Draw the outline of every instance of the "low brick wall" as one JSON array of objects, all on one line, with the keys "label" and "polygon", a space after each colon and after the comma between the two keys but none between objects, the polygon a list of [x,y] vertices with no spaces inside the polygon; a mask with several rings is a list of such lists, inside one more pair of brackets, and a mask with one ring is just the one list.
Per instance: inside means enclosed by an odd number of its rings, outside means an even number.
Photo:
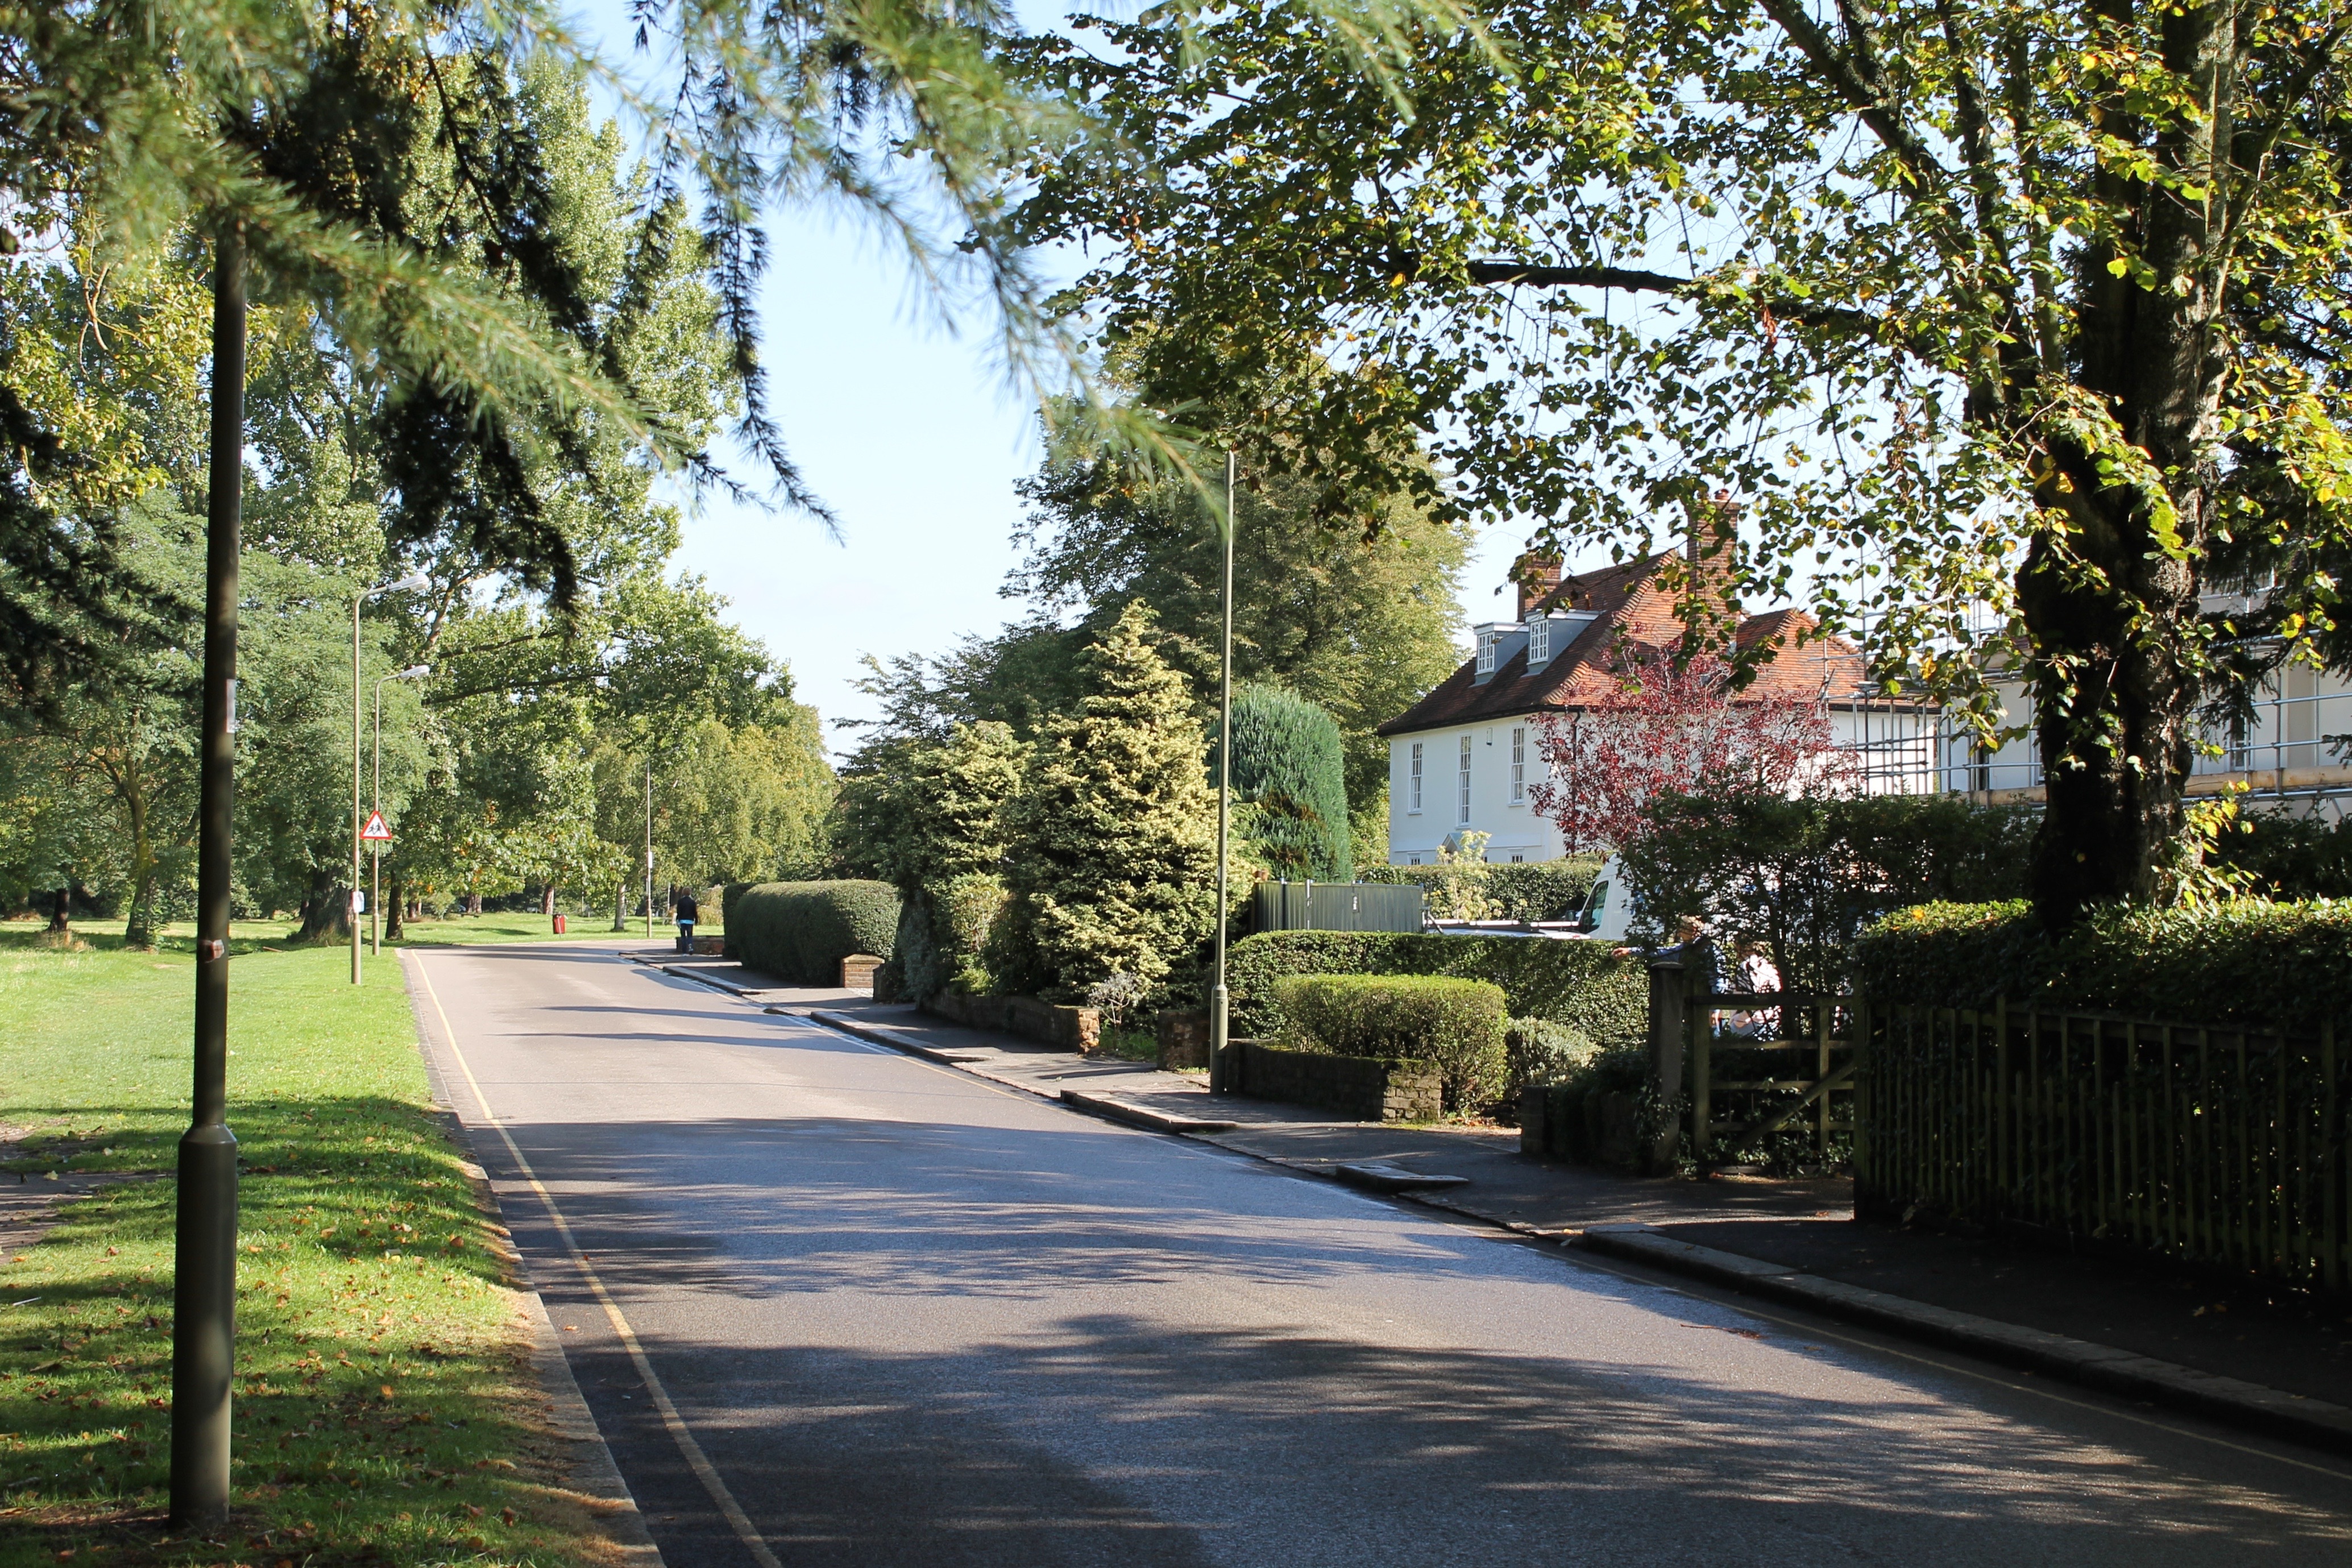
[{"label": "low brick wall", "polygon": [[1576,1094],[1557,1086],[1531,1086],[1522,1090],[1518,1107],[1522,1152],[1529,1155],[1573,1161],[1630,1171],[1640,1168],[1639,1101],[1633,1095],[1613,1091]]},{"label": "low brick wall", "polygon": [[1209,1065],[1208,1051],[1210,1019],[1208,1013],[1171,1010],[1162,1010],[1156,1017],[1157,1065],[1163,1069],[1204,1068]]},{"label": "low brick wall", "polygon": [[1388,1122],[1436,1120],[1441,1110],[1441,1076],[1435,1065],[1416,1059],[1360,1058],[1288,1050],[1250,1042],[1239,1042],[1228,1047],[1234,1089],[1251,1097],[1323,1108],[1353,1121]]},{"label": "low brick wall", "polygon": [[945,990],[921,1005],[922,1010],[967,1026],[1006,1033],[1063,1049],[1092,1054],[1099,1048],[1099,1013],[1094,1008],[1055,1005],[1029,997],[974,997]]}]

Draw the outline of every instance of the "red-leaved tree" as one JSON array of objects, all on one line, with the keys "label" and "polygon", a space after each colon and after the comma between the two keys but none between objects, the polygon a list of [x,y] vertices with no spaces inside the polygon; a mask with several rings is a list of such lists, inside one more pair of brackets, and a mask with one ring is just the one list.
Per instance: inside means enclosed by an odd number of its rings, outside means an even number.
[{"label": "red-leaved tree", "polygon": [[1727,692],[1730,670],[1721,660],[1703,656],[1677,663],[1666,650],[1629,648],[1617,660],[1618,689],[1580,710],[1542,714],[1537,720],[1538,744],[1549,775],[1531,792],[1535,810],[1559,826],[1570,851],[1614,849],[1642,831],[1651,802],[1665,793],[1691,795],[1733,792],[1792,793],[1801,788],[1841,788],[1851,777],[1851,758],[1835,747],[1826,712],[1818,701],[1793,696]]}]

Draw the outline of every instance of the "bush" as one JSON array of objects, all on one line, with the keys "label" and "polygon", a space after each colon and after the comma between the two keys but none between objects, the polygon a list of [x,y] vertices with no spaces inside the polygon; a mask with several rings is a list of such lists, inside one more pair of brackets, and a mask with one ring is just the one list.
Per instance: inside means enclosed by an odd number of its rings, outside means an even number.
[{"label": "bush", "polygon": [[2208,860],[2252,874],[2254,889],[2268,898],[2284,900],[2352,897],[2352,817],[2331,822],[2248,808],[2216,839]]},{"label": "bush", "polygon": [[2264,1026],[2307,1033],[2352,1011],[2352,902],[2276,903],[2249,900],[2200,909],[2153,910],[2116,907],[2101,910],[2053,942],[2021,901],[1974,905],[1934,904],[1898,912],[1875,923],[1857,942],[1853,973],[1857,991],[1877,1001],[1984,1009],[2004,996],[2013,1004],[2115,1012],[2190,1023]]},{"label": "bush", "polygon": [[1493,911],[1491,918],[1534,921],[1568,920],[1583,907],[1603,861],[1599,857],[1581,856],[1544,862],[1414,866],[1368,865],[1359,868],[1359,880],[1391,884],[1419,883],[1435,895],[1444,888],[1459,882],[1475,890]]},{"label": "bush", "polygon": [[1724,946],[1748,939],[1763,944],[1786,985],[1801,990],[1835,989],[1845,969],[1852,945],[1864,925],[1895,910],[1933,901],[1973,901],[2021,898],[2038,814],[2030,808],[1982,806],[1948,795],[1832,797],[1727,794],[1662,798],[1651,808],[1650,826],[1623,851],[1624,880],[1640,908],[1659,923],[1691,915],[1705,920]]},{"label": "bush", "polygon": [[1285,1023],[1276,1044],[1286,1048],[1365,1058],[1401,1057],[1427,1060],[1439,1069],[1446,1110],[1485,1107],[1501,1092],[1506,1083],[1505,1002],[1501,988],[1486,982],[1432,975],[1311,974],[1286,976],[1274,985]]},{"label": "bush", "polygon": [[734,915],[741,895],[758,884],[748,882],[730,882],[714,890],[713,900],[719,904],[721,926],[724,933],[724,956],[740,959],[732,933]]},{"label": "bush", "polygon": [[[1234,795],[1255,805],[1249,834],[1256,856],[1278,877],[1292,880],[1349,881],[1354,879],[1341,740],[1336,721],[1322,708],[1280,687],[1249,683],[1235,690],[1232,712],[1234,748],[1232,781]],[[1212,778],[1217,766],[1213,744],[1211,763]]]},{"label": "bush", "polygon": [[1582,1030],[1547,1018],[1528,1016],[1510,1018],[1506,1034],[1507,1069],[1507,1101],[1515,1104],[1521,1090],[1530,1086],[1565,1082],[1595,1056],[1598,1047]]},{"label": "bush", "polygon": [[1503,989],[1510,1015],[1541,1016],[1578,1028],[1601,1048],[1639,1045],[1647,1038],[1648,982],[1644,966],[1599,942],[1507,937],[1303,931],[1257,933],[1234,943],[1228,954],[1228,984],[1235,1035],[1265,1035],[1279,1029],[1282,1015],[1273,987],[1282,976],[1308,973],[1439,974],[1491,982]]},{"label": "bush", "polygon": [[899,895],[887,883],[844,880],[755,885],[736,895],[727,912],[729,940],[740,962],[780,979],[803,985],[837,985],[840,960],[856,952],[891,957],[899,915]]}]

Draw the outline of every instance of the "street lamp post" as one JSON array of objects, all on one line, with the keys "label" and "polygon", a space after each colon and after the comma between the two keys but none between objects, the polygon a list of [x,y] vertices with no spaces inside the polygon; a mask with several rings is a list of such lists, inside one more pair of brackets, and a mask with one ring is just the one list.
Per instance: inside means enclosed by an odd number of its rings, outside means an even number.
[{"label": "street lamp post", "polygon": [[[430,673],[430,666],[420,664],[376,679],[373,691],[371,816],[381,814],[381,690],[384,682],[421,678]],[[371,858],[371,877],[369,922],[371,956],[380,955],[381,902],[381,842],[375,843]]]},{"label": "street lamp post", "polygon": [[645,906],[646,935],[649,941],[653,934],[653,901],[654,874],[652,763],[648,752],[646,766]]},{"label": "street lamp post", "polygon": [[1228,846],[1231,770],[1231,705],[1234,535],[1236,531],[1236,457],[1229,450],[1226,466],[1226,511],[1223,534],[1223,561],[1217,853],[1217,901],[1213,976],[1210,1011],[1210,1087],[1213,1094],[1229,1091],[1227,1058],[1229,998],[1226,970],[1229,858]]},{"label": "street lamp post", "polygon": [[205,611],[202,700],[196,963],[194,973],[192,1125],[177,1145],[171,1419],[170,1519],[177,1529],[205,1529],[223,1523],[228,1514],[237,1215],[237,1144],[226,1121],[226,1068],[231,906],[235,707],[238,617],[247,318],[242,230],[228,222],[216,237],[210,386]]},{"label": "street lamp post", "polygon": [[[388,592],[417,590],[431,586],[429,578],[416,573],[391,584],[363,590],[354,595],[352,622],[352,766],[351,861],[352,903],[360,901],[362,842],[364,819],[361,813],[362,691],[361,610],[364,601]],[[362,939],[358,916],[360,910],[350,910],[351,948],[351,983],[356,986],[362,983]]]}]

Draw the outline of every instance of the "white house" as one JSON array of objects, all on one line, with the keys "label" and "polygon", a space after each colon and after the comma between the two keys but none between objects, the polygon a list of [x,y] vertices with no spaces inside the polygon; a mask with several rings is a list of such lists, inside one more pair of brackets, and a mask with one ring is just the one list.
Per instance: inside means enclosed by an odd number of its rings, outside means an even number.
[{"label": "white house", "polygon": [[[1619,685],[1612,662],[1621,645],[1664,647],[1682,634],[1671,595],[1657,581],[1670,557],[1663,555],[1562,579],[1556,563],[1520,585],[1517,619],[1477,626],[1474,656],[1412,709],[1379,729],[1391,743],[1390,858],[1393,864],[1433,864],[1440,848],[1467,830],[1487,833],[1486,859],[1498,862],[1551,860],[1565,853],[1559,829],[1535,811],[1531,797],[1545,771],[1538,753],[1537,715],[1573,711]],[[1921,793],[1942,787],[1937,713],[1931,706],[1870,697],[1864,687],[1864,659],[1853,644],[1832,637],[1798,643],[1817,624],[1798,610],[1782,609],[1744,618],[1736,634],[1741,647],[1776,640],[1782,647],[1748,689],[1755,697],[1801,695],[1822,702],[1837,742],[1858,754],[1870,790]]]}]

